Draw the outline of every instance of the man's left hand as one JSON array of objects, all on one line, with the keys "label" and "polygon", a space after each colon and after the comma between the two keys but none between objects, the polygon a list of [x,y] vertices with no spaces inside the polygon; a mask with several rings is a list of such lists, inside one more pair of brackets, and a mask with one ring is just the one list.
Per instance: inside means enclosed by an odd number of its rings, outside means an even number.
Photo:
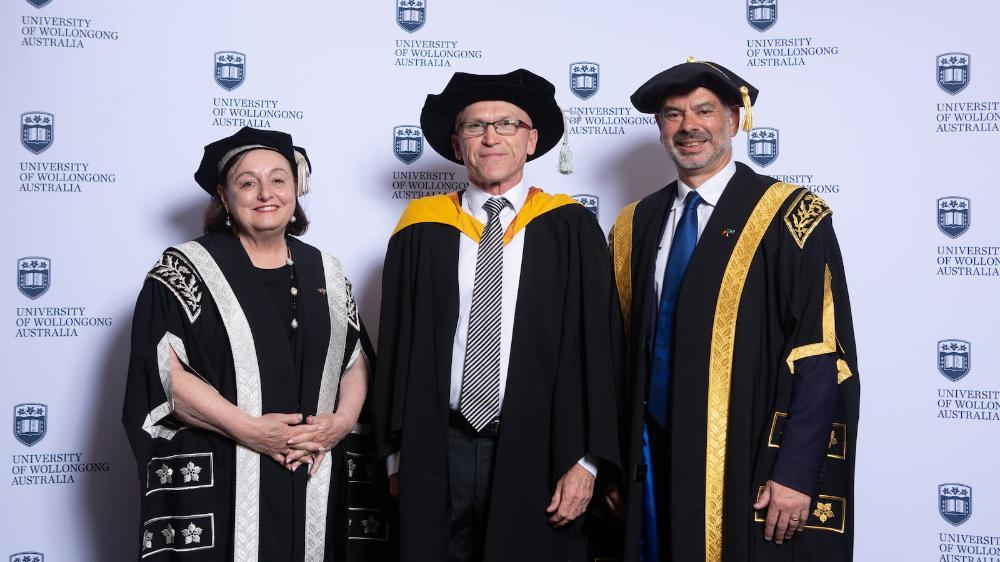
[{"label": "man's left hand", "polygon": [[546,512],[551,514],[549,521],[556,528],[564,526],[571,522],[581,515],[586,509],[592,496],[595,479],[593,475],[579,464],[574,464],[568,471],[561,476],[557,483],[550,505],[546,508]]},{"label": "man's left hand", "polygon": [[811,502],[810,496],[770,480],[766,484],[758,501],[753,505],[754,509],[759,510],[768,507],[767,515],[765,519],[764,534],[765,540],[771,541],[773,537],[776,544],[781,544],[784,540],[791,539],[795,533],[803,530],[807,521]]}]

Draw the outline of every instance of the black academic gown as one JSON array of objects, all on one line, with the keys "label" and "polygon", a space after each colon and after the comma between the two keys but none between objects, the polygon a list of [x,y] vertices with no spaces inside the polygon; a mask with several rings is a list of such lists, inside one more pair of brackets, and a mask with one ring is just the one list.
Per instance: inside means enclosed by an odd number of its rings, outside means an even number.
[{"label": "black academic gown", "polygon": [[[212,432],[184,426],[174,416],[167,357],[171,348],[185,367],[246,411],[312,414],[335,410],[339,379],[367,342],[350,289],[336,260],[293,238],[289,238],[299,290],[297,313],[299,326],[290,342],[286,325],[235,235],[218,233],[167,249],[147,276],[133,316],[131,356],[122,419],[137,462],[141,501],[139,555],[149,560],[227,560],[250,558],[264,560],[344,560],[348,536],[363,535],[361,525],[347,519],[349,474],[363,458],[342,443],[327,455],[319,478],[309,479],[306,465],[291,473],[273,461]],[[378,509],[369,510],[377,518],[384,519]]]},{"label": "black academic gown", "polygon": [[[659,508],[669,527],[670,561],[774,561],[851,560],[853,543],[853,488],[859,389],[856,351],[843,263],[827,206],[807,191],[758,174],[738,163],[736,173],[723,193],[694,251],[678,300],[667,431],[669,451],[669,509]],[[657,248],[677,187],[676,181],[624,211],[611,234],[620,292],[631,305],[627,310],[629,410],[624,435],[628,507],[625,560],[638,561],[641,543],[643,476],[642,435],[657,309],[654,281]],[[763,513],[751,508],[764,484],[780,467],[797,489],[813,496],[806,530],[780,546],[763,540]],[[710,434],[708,418],[719,420],[720,412],[728,412],[728,421]],[[753,214],[762,198],[773,204],[770,213]],[[804,458],[822,469],[819,474],[803,469],[798,461]],[[706,496],[710,481],[721,484],[723,493]],[[631,256],[621,256],[622,236],[631,242]],[[762,230],[759,244],[750,240],[755,224]],[[707,526],[721,533],[721,539],[706,539]],[[796,442],[783,453],[782,435]],[[746,266],[745,283],[738,284],[739,266]],[[720,384],[728,381],[729,391],[720,393]],[[740,237],[748,239],[737,251]],[[617,266],[624,261],[627,274]]]},{"label": "black academic gown", "polygon": [[[488,562],[582,560],[586,553],[581,520],[558,530],[549,525],[546,510],[559,477],[587,453],[599,459],[601,472],[617,473],[618,452],[612,336],[621,324],[604,236],[592,213],[576,203],[552,207],[536,204],[551,197],[534,189],[515,222],[526,222],[523,258],[496,458],[483,560]],[[413,202],[389,242],[384,266],[378,366],[373,390],[379,456],[399,451],[400,560],[418,562],[447,560],[450,524],[448,466],[449,395],[452,349],[459,311],[457,263],[461,230],[479,222],[461,210],[458,193]]]}]

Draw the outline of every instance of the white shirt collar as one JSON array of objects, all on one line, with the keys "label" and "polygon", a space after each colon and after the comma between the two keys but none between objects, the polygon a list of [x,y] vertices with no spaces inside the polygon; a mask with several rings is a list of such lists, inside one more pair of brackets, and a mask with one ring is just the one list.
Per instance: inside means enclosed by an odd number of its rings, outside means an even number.
[{"label": "white shirt collar", "polygon": [[[483,207],[487,200],[496,196],[486,192],[471,182],[463,198],[463,206],[467,212],[484,223],[488,220],[486,212]],[[528,191],[526,184],[523,180],[502,195],[509,201],[515,215],[519,212],[525,201]]]},{"label": "white shirt collar", "polygon": [[[705,203],[713,207],[717,205],[718,201],[727,185],[734,175],[736,170],[735,161],[731,159],[729,163],[721,170],[698,187],[697,191]],[[672,209],[682,207],[686,197],[693,189],[682,181],[678,179],[678,192],[672,207]]]}]

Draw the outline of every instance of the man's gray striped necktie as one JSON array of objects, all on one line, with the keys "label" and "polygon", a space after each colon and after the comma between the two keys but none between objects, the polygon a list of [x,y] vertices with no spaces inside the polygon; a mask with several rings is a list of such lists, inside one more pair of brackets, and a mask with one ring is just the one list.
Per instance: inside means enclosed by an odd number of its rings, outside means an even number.
[{"label": "man's gray striped necktie", "polygon": [[479,244],[475,272],[472,301],[459,404],[459,412],[477,432],[499,415],[499,394],[503,255],[502,232],[499,216],[502,209],[510,205],[504,197],[495,197],[488,200],[483,206],[489,217]]}]

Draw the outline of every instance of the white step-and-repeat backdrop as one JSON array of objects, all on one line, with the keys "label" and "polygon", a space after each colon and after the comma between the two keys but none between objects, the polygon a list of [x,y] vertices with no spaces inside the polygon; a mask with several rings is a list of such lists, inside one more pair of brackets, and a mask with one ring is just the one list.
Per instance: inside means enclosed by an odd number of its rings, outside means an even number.
[{"label": "white step-and-repeat backdrop", "polygon": [[863,389],[856,502],[857,560],[1000,561],[1000,481],[997,471],[1000,418],[1000,342],[996,327],[1000,304],[1000,194],[993,169],[1000,146],[1000,50],[996,47],[1000,5],[993,0],[890,2],[765,0],[508,2],[491,5],[453,0],[384,0],[357,2],[123,2],[71,0],[7,0],[0,11],[2,217],[10,235],[0,248],[10,283],[0,293],[4,365],[0,411],[13,429],[0,438],[0,557],[51,562],[130,560],[138,551],[137,479],[120,421],[132,307],[146,271],[165,246],[199,236],[206,196],[191,179],[204,145],[245,125],[286,130],[308,150],[314,164],[314,191],[303,202],[314,224],[305,240],[340,257],[353,281],[365,321],[377,333],[381,262],[387,238],[408,199],[467,186],[464,170],[433,153],[419,134],[419,114],[425,94],[441,90],[453,71],[501,73],[523,66],[552,80],[569,122],[576,172],[566,177],[557,173],[557,150],[528,165],[527,180],[548,190],[582,196],[609,229],[619,208],[675,178],[651,119],[633,110],[627,96],[649,76],[692,55],[724,64],[761,89],[753,132],[735,137],[736,157],[779,179],[808,186],[830,203],[845,255],[855,314]]}]

